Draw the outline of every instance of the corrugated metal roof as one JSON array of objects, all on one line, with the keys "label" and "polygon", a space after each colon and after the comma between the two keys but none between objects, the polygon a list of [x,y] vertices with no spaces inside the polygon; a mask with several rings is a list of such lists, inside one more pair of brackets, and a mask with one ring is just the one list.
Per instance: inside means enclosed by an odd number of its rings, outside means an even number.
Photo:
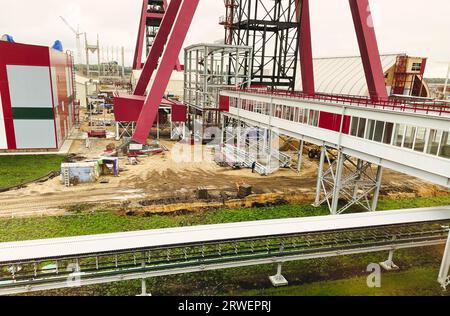
[{"label": "corrugated metal roof", "polygon": [[[314,67],[316,91],[321,93],[340,94],[368,96],[368,90],[365,76],[361,58],[360,56],[352,56],[350,57],[340,57],[320,58],[314,59]],[[384,73],[385,72],[395,65],[398,54],[390,54],[388,55],[381,55],[381,60]],[[299,71],[298,78],[298,82],[301,83],[301,76]]]}]

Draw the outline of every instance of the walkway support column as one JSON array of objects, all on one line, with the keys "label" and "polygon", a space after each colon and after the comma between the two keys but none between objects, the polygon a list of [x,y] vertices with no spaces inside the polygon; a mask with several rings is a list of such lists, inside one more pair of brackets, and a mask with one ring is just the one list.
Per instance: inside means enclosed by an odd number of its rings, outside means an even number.
[{"label": "walkway support column", "polygon": [[446,248],[444,253],[442,262],[439,274],[438,281],[445,290],[449,284],[450,286],[450,274],[449,276],[450,270],[450,233],[447,241]]},{"label": "walkway support column", "polygon": [[374,27],[370,7],[368,0],[349,0],[360,51],[369,92],[372,101],[386,100],[388,96],[385,84],[384,72],[382,66]]},{"label": "walkway support column", "polygon": [[320,200],[322,188],[321,189],[323,174],[324,173],[323,170],[325,161],[326,151],[326,147],[324,146],[322,146],[321,151],[320,161],[319,166],[317,179],[316,190],[316,196],[314,205],[315,207],[319,207],[320,205]]},{"label": "walkway support column", "polygon": [[336,170],[335,181],[333,191],[332,203],[331,208],[332,215],[337,215],[338,213],[338,209],[340,193],[342,185],[342,177],[345,159],[346,159],[345,155],[341,152],[339,152]]},{"label": "walkway support column", "polygon": [[376,178],[376,186],[373,197],[372,204],[372,211],[374,211],[374,213],[377,209],[378,201],[381,187],[382,181],[383,168],[382,166],[378,166]]}]

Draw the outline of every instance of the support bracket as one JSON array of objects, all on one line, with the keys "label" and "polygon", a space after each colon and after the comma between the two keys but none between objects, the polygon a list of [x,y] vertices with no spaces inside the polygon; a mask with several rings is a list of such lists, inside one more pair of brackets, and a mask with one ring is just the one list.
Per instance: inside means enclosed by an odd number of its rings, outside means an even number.
[{"label": "support bracket", "polygon": [[287,280],[282,274],[282,265],[280,262],[277,267],[277,274],[273,276],[270,276],[269,279],[274,287],[281,287],[289,285]]}]

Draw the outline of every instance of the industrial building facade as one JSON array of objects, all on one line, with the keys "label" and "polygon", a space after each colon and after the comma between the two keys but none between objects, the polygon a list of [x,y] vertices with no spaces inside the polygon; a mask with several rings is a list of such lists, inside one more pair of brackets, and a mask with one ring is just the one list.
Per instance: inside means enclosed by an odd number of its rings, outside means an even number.
[{"label": "industrial building facade", "polygon": [[0,152],[29,151],[58,151],[70,133],[75,121],[73,75],[73,58],[69,55],[48,47],[20,44],[0,41]]}]

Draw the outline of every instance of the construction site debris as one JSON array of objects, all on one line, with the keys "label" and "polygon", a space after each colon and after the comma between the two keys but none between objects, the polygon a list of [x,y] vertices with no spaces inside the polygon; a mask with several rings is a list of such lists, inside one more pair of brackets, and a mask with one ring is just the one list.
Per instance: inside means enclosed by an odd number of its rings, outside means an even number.
[{"label": "construction site debris", "polygon": [[197,198],[201,200],[205,200],[209,199],[209,193],[207,188],[205,187],[199,187],[197,190]]},{"label": "construction site debris", "polygon": [[238,196],[239,198],[243,198],[247,197],[252,194],[252,186],[247,184],[243,184],[239,186],[238,191]]}]

